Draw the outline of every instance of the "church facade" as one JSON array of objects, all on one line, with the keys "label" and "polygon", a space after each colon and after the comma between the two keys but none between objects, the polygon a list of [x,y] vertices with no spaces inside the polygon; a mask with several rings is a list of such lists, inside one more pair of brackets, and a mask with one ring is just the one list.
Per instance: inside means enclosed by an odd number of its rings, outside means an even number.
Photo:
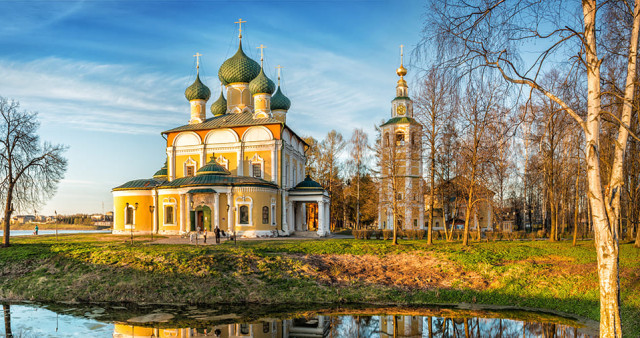
[{"label": "church facade", "polygon": [[401,66],[395,71],[400,78],[397,82],[396,89],[396,96],[392,101],[391,118],[380,126],[381,137],[379,148],[380,174],[381,182],[378,211],[378,224],[380,229],[393,229],[394,225],[401,229],[424,229],[424,201],[422,171],[422,147],[421,143],[422,127],[413,117],[413,103],[408,94],[408,87],[404,76],[408,73],[401,62]]},{"label": "church facade", "polygon": [[166,139],[166,164],[150,178],[130,181],[113,189],[114,207],[114,233],[153,233],[178,235],[199,229],[211,231],[217,228],[240,237],[286,236],[298,231],[312,231],[323,237],[329,233],[329,196],[320,185],[304,175],[306,142],[286,124],[291,102],[281,91],[279,74],[277,85],[266,76],[262,65],[247,56],[242,49],[242,35],[240,30],[238,51],[219,67],[218,75],[222,88],[217,100],[209,106],[210,116],[207,112],[207,103],[211,95],[210,89],[199,79],[199,67],[194,83],[186,89],[185,96],[190,104],[190,118],[187,124],[162,132],[162,136]]}]

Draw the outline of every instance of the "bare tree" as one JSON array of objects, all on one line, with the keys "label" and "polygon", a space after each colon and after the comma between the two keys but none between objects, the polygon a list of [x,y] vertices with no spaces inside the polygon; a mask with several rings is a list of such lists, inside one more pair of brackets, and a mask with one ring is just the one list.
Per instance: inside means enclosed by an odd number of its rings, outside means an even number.
[{"label": "bare tree", "polygon": [[[640,29],[640,0],[598,3],[594,0],[583,0],[580,4],[561,1],[535,1],[473,0],[462,3],[452,1],[434,1],[429,12],[430,18],[426,31],[435,33],[445,63],[449,65],[464,65],[470,68],[484,67],[498,71],[506,81],[541,93],[561,106],[564,112],[573,118],[585,134],[585,147],[589,201],[595,234],[595,244],[597,252],[601,310],[600,336],[618,337],[622,335],[620,319],[619,256],[619,235],[617,227],[621,207],[620,198],[623,182],[622,169],[627,146],[637,71],[638,34]],[[603,91],[601,87],[604,77],[600,70],[604,58],[616,56],[606,52],[597,53],[599,46],[597,18],[599,11],[617,10],[632,23],[618,28],[627,32],[629,38],[620,50],[627,68],[622,99],[624,106],[619,117],[602,108]],[[546,61],[564,59],[579,75],[580,83],[586,83],[587,105],[586,115],[551,89],[540,83],[538,77],[547,65]],[[611,115],[618,123],[618,127],[614,154],[609,175],[603,179],[600,156],[601,120],[604,115]],[[529,64],[520,58],[519,47],[528,42],[546,46],[539,53],[539,57]]]},{"label": "bare tree", "polygon": [[331,204],[331,212],[332,228],[334,228],[336,219],[338,203],[335,203],[337,194],[336,193],[336,184],[340,183],[338,177],[340,165],[339,157],[346,147],[346,143],[343,138],[342,134],[334,130],[331,130],[320,144],[319,147],[319,175],[323,186],[329,190],[330,199],[335,202]]},{"label": "bare tree", "polygon": [[436,170],[436,160],[438,155],[439,143],[441,136],[441,130],[444,124],[443,121],[448,118],[453,118],[455,114],[456,99],[457,99],[455,82],[453,76],[444,69],[440,69],[434,66],[428,69],[425,74],[415,102],[416,111],[414,116],[418,122],[422,124],[424,132],[423,138],[428,146],[429,156],[430,201],[429,212],[429,220],[427,232],[427,245],[433,244],[432,235],[434,220],[435,197],[436,185],[435,180],[437,175]]},{"label": "bare tree", "polygon": [[360,229],[360,187],[361,175],[365,174],[367,169],[366,164],[368,161],[368,152],[369,148],[368,143],[368,137],[364,130],[356,128],[353,132],[349,145],[351,157],[349,163],[355,175],[356,181],[356,229]]},{"label": "bare tree", "polygon": [[39,123],[35,112],[19,111],[19,103],[0,97],[0,158],[0,195],[3,199],[4,217],[4,231],[3,246],[7,248],[10,244],[10,222],[12,214],[16,209],[21,210],[30,209],[38,205],[55,193],[58,182],[62,179],[67,167],[67,160],[61,155],[67,147],[60,145],[52,145],[46,142],[41,143],[37,134]]}]

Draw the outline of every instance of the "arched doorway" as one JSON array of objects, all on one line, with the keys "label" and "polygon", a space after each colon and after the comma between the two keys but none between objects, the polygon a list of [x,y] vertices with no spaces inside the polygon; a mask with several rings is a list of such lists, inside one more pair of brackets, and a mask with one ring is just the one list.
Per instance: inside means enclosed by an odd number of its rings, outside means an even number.
[{"label": "arched doorway", "polygon": [[208,206],[204,205],[199,205],[201,206],[196,207],[194,211],[191,212],[191,231],[196,231],[197,227],[200,227],[200,230],[203,231],[206,229],[207,231],[211,231],[211,210]]}]

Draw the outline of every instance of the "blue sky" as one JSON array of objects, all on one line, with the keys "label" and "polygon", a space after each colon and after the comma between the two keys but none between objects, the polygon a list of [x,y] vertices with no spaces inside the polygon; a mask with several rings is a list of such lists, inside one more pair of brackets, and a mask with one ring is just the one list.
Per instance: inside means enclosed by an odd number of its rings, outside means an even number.
[{"label": "blue sky", "polygon": [[283,90],[293,103],[286,122],[299,134],[321,138],[334,128],[348,138],[354,128],[365,128],[373,139],[373,125],[390,115],[390,101],[394,96],[400,44],[406,45],[409,52],[420,39],[424,10],[423,2],[398,0],[380,1],[142,1],[7,1],[0,3],[0,95],[20,102],[23,109],[38,112],[41,125],[40,133],[43,140],[68,145],[69,169],[55,196],[38,210],[38,214],[91,213],[112,210],[111,188],[132,179],[150,177],[164,162],[166,144],[160,132],[188,123],[189,105],[183,93],[195,78],[195,52],[201,53],[201,79],[212,91],[213,101],[219,93],[218,67],[237,50],[237,19],[243,18],[243,44],[245,53],[259,61],[258,45],[265,44],[265,71],[275,81],[275,65],[283,65]]}]

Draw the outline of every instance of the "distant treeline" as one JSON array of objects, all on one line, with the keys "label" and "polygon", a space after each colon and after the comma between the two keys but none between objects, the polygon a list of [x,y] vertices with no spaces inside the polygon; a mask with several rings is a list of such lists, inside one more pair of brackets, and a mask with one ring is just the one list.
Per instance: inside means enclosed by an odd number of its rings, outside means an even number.
[{"label": "distant treeline", "polygon": [[57,223],[66,224],[84,224],[89,225],[93,224],[93,220],[92,220],[90,215],[86,215],[82,214],[83,215],[79,215],[61,216],[62,215],[57,216]]}]

